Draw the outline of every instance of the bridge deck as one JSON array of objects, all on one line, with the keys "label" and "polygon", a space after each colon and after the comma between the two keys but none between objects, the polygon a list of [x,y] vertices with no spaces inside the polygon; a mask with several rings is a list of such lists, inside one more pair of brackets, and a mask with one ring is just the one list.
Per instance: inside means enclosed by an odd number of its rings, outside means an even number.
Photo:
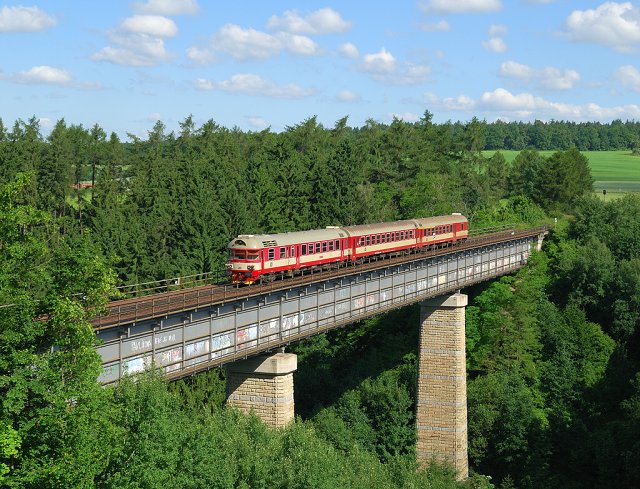
[{"label": "bridge deck", "polygon": [[458,290],[464,287],[509,273],[524,265],[533,245],[546,230],[539,228],[473,238],[461,246],[427,253],[395,258],[353,267],[317,273],[256,287],[214,286],[201,287],[111,303],[109,316],[97,318],[94,323],[98,338],[104,342],[97,348],[103,359],[104,370],[100,380],[104,383],[116,382],[122,374],[137,372],[152,364],[163,368],[169,377],[179,377],[284,345],[297,340],[422,300]]},{"label": "bridge deck", "polygon": [[225,284],[216,284],[158,293],[111,302],[107,306],[107,313],[93,318],[92,323],[97,331],[189,310],[224,303],[233,300],[247,299],[305,284],[319,283],[332,279],[357,275],[365,271],[373,270],[399,264],[420,261],[426,258],[446,255],[457,251],[471,249],[517,238],[529,238],[547,230],[543,227],[533,229],[515,230],[474,237],[455,246],[436,250],[423,250],[419,253],[410,255],[384,259],[359,265],[350,264],[336,270],[310,270],[295,278],[275,281],[267,284],[255,284],[249,287]]}]

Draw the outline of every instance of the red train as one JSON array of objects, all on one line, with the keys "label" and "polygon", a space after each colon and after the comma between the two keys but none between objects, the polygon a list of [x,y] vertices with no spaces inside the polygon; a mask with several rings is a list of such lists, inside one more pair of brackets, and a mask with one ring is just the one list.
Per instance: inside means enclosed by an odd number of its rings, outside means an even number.
[{"label": "red train", "polygon": [[231,241],[228,246],[229,256],[227,264],[227,274],[233,283],[253,284],[257,281],[272,280],[277,277],[292,276],[306,269],[345,265],[348,262],[361,262],[367,257],[378,255],[386,255],[408,253],[424,248],[438,247],[468,239],[468,220],[458,212],[448,215],[375,224],[338,227],[329,226],[325,229],[275,234],[241,235]]}]

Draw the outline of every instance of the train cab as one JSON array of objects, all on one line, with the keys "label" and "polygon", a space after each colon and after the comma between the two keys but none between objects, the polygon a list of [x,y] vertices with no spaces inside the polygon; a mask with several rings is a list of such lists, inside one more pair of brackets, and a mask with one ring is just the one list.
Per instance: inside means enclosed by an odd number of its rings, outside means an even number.
[{"label": "train cab", "polygon": [[232,283],[242,283],[249,284],[253,283],[258,279],[262,272],[262,242],[253,235],[240,235],[229,243],[228,248],[227,275]]}]

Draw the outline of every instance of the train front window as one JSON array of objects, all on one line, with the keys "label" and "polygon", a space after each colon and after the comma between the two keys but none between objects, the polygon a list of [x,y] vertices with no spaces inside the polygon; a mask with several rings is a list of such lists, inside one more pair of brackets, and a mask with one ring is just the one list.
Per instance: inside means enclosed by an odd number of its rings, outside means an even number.
[{"label": "train front window", "polygon": [[258,260],[259,258],[259,254],[257,253],[248,253],[247,255],[247,259],[250,260]]},{"label": "train front window", "polygon": [[230,259],[234,259],[243,260],[246,258],[246,251],[242,250],[231,249],[229,252],[230,256]]}]

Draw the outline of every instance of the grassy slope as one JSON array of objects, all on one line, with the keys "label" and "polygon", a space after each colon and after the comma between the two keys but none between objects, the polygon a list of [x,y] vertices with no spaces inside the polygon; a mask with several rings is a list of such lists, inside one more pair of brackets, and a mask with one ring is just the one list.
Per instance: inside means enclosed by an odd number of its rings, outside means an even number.
[{"label": "grassy slope", "polygon": [[[600,194],[603,189],[607,189],[607,198],[614,197],[630,192],[640,192],[640,157],[633,156],[629,150],[619,151],[584,151],[583,154],[588,158],[594,180],[594,188]],[[501,151],[508,163],[512,162],[520,151]],[[547,157],[554,153],[554,151],[539,151],[542,156]],[[485,151],[484,156],[491,156],[494,151]]]}]

